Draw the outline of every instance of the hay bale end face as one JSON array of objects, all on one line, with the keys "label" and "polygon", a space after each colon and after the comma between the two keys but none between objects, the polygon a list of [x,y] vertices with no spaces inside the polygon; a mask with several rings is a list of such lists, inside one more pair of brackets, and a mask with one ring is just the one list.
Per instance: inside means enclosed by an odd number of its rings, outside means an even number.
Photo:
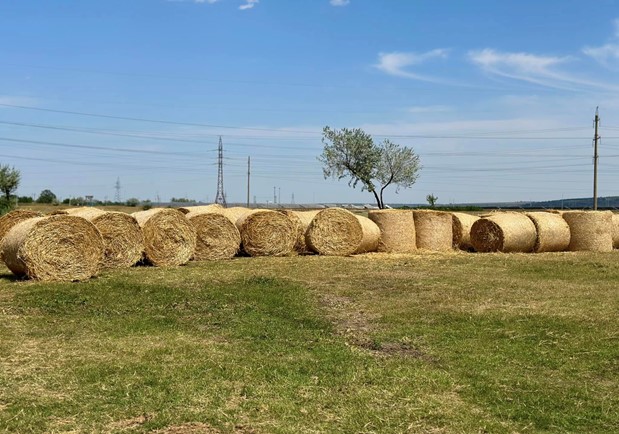
[{"label": "hay bale end face", "polygon": [[567,250],[574,251],[586,251],[605,252],[612,251],[613,247],[612,224],[612,213],[608,211],[570,211],[562,213],[562,216],[569,226],[571,234],[570,244]]},{"label": "hay bale end face", "polygon": [[152,265],[159,266],[176,266],[186,264],[194,254],[196,243],[196,232],[192,224],[187,220],[182,212],[171,208],[155,208],[150,210],[137,212],[132,214],[136,219],[142,230],[144,238],[144,261]]},{"label": "hay bale end face", "polygon": [[525,214],[531,219],[535,226],[537,234],[536,242],[533,251],[537,253],[546,252],[556,252],[565,251],[568,249],[571,237],[569,226],[559,213],[543,212],[529,212]]},{"label": "hay bale end face", "polygon": [[31,218],[15,225],[6,235],[2,241],[3,258],[8,268],[16,275],[44,281],[78,281],[87,279],[98,274],[103,261],[104,245],[101,235],[95,226],[87,220],[76,216],[59,215],[53,216]]},{"label": "hay bale end face", "polygon": [[240,232],[242,248],[245,252],[251,256],[287,256],[294,252],[294,248],[297,238],[297,227],[293,221],[286,215],[276,211],[270,210],[256,210],[246,213],[236,221],[236,225]]},{"label": "hay bale end face", "polygon": [[416,233],[412,210],[372,210],[368,212],[368,218],[374,222],[378,227],[380,231],[380,236],[377,248],[378,252],[399,253],[409,253],[417,250],[416,241]]},{"label": "hay bale end face", "polygon": [[472,226],[480,217],[466,213],[452,212],[452,243],[454,248],[469,251],[474,250],[471,241],[470,234]]},{"label": "hay bale end face", "polygon": [[346,256],[351,255],[360,247],[363,237],[363,230],[359,221],[352,212],[339,208],[328,208],[318,212],[311,222],[306,233],[306,242],[310,249],[321,255],[336,256]]},{"label": "hay bale end face", "polygon": [[414,210],[413,215],[415,227],[417,248],[434,251],[448,251],[453,249],[452,218],[451,214],[444,212],[428,210]]},{"label": "hay bale end face", "polygon": [[534,248],[537,237],[536,229],[534,223],[526,215],[514,212],[504,212],[494,214],[476,221],[471,228],[471,243],[474,249],[479,252],[532,252]]},{"label": "hay bale end face", "polygon": [[215,212],[198,210],[193,210],[185,216],[194,227],[197,235],[196,244],[193,260],[199,261],[212,260],[230,259],[236,255],[240,249],[241,239],[239,231],[235,224],[227,217],[219,212]]},{"label": "hay bale end face", "polygon": [[133,266],[141,259],[144,248],[144,239],[142,231],[136,219],[132,216],[123,212],[105,211],[91,207],[83,207],[79,208],[67,209],[66,212],[69,215],[79,216],[88,220],[95,225],[103,237],[105,248],[104,263],[104,267],[109,268],[124,268]]},{"label": "hay bale end face", "polygon": [[5,214],[0,217],[0,240],[4,237],[13,226],[21,222],[29,219],[35,217],[40,217],[44,214],[35,211],[25,210],[18,209]]}]

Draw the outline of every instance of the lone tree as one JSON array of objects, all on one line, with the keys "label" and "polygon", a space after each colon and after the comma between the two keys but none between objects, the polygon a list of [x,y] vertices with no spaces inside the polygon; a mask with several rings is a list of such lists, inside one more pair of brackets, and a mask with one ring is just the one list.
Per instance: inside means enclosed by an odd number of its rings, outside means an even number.
[{"label": "lone tree", "polygon": [[56,196],[51,190],[47,189],[44,189],[40,194],[36,202],[39,203],[49,204],[53,203],[57,201],[57,197]]},{"label": "lone tree", "polygon": [[438,199],[438,197],[433,195],[434,194],[430,194],[426,196],[426,199],[430,206],[430,207],[434,208]]},{"label": "lone tree", "polygon": [[391,185],[396,185],[396,193],[402,188],[409,188],[414,184],[421,168],[419,156],[411,148],[393,143],[387,139],[380,143],[376,144],[371,136],[360,129],[352,129],[332,130],[329,126],[324,126],[322,140],[324,147],[323,153],[317,158],[323,164],[323,172],[325,179],[329,177],[340,179],[350,177],[349,186],[355,187],[360,183],[362,187],[362,191],[367,190],[374,195],[377,205],[381,210],[385,207],[383,197],[384,190]]},{"label": "lone tree", "polygon": [[19,170],[15,169],[15,168],[8,165],[0,165],[0,190],[3,194],[6,201],[8,204],[10,202],[11,196],[16,190],[19,184],[21,177]]}]

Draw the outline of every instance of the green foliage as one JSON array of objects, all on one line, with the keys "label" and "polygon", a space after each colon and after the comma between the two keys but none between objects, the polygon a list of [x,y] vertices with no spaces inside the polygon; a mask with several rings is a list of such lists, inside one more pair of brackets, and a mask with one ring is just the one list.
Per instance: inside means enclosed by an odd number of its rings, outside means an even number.
[{"label": "green foliage", "polygon": [[172,204],[173,203],[196,203],[196,200],[182,197],[179,198],[173,197],[171,199]]},{"label": "green foliage", "polygon": [[430,194],[426,196],[426,199],[430,207],[434,208],[438,199],[438,197],[433,195],[434,194]]},{"label": "green foliage", "polygon": [[140,200],[136,198],[131,198],[126,200],[125,205],[131,207],[135,207],[139,205],[140,204]]},{"label": "green foliage", "polygon": [[19,196],[18,198],[18,202],[21,203],[33,203],[34,201],[34,199],[32,197],[28,196]]},{"label": "green foliage", "polygon": [[152,202],[149,200],[146,200],[142,201],[142,209],[144,210],[148,210],[152,208]]},{"label": "green foliage", "polygon": [[14,207],[14,202],[13,200],[9,200],[7,201],[5,197],[1,195],[0,200],[0,215],[6,214],[7,213],[11,211]]},{"label": "green foliage", "polygon": [[6,165],[0,165],[0,190],[4,195],[4,199],[6,200],[6,204],[10,204],[10,201],[12,193],[15,192],[19,185],[21,179],[21,175],[19,171],[13,167]]},{"label": "green foliage", "polygon": [[323,167],[324,178],[333,177],[339,179],[350,178],[349,185],[354,188],[360,183],[363,191],[367,190],[373,194],[379,208],[385,208],[383,196],[384,190],[391,185],[396,185],[396,193],[402,188],[409,188],[414,184],[421,168],[419,157],[411,148],[398,145],[386,139],[379,144],[375,144],[372,137],[360,129],[351,129],[333,130],[327,126],[323,129],[323,152],[318,158]]},{"label": "green foliage", "polygon": [[50,190],[46,189],[42,191],[37,199],[37,203],[47,204],[51,204],[57,202],[57,198],[55,194]]}]

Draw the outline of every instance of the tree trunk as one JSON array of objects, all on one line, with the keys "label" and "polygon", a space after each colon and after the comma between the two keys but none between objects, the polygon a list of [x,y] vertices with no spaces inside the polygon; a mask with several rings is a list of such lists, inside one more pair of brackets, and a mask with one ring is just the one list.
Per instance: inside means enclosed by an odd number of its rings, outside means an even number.
[{"label": "tree trunk", "polygon": [[384,207],[381,199],[382,199],[376,192],[375,190],[372,190],[373,195],[374,194],[377,205],[379,209],[383,209]]}]

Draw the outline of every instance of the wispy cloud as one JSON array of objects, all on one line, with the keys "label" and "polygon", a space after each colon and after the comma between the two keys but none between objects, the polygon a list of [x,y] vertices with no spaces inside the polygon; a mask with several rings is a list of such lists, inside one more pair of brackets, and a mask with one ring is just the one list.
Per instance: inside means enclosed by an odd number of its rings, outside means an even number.
[{"label": "wispy cloud", "polygon": [[[18,96],[4,95],[0,95],[0,105],[7,105],[12,106],[10,105],[21,106],[36,106],[40,103],[38,99],[32,97]],[[8,108],[6,107],[0,107],[1,108]]]},{"label": "wispy cloud", "polygon": [[615,19],[613,22],[614,28],[614,33],[611,39],[608,43],[601,46],[593,47],[586,47],[582,50],[585,55],[589,56],[601,64],[606,67],[615,69],[619,67],[619,19]]},{"label": "wispy cloud", "polygon": [[502,52],[488,48],[481,50],[468,52],[468,59],[488,74],[535,84],[547,87],[566,90],[580,90],[584,88],[598,88],[617,91],[618,87],[600,82],[585,79],[562,71],[560,67],[576,59],[570,56],[546,56],[523,52],[514,53]]},{"label": "wispy cloud", "polygon": [[406,78],[425,81],[436,82],[440,80],[415,73],[407,69],[408,67],[419,65],[429,60],[436,59],[444,59],[448,57],[448,50],[444,49],[435,49],[424,53],[402,52],[379,53],[379,58],[378,63],[373,66],[390,75]]},{"label": "wispy cloud", "polygon": [[246,3],[240,6],[239,5],[239,10],[245,10],[252,9],[258,2],[259,4],[259,0],[246,0]]},{"label": "wispy cloud", "polygon": [[349,4],[350,2],[350,0],[330,0],[330,4],[333,6],[345,6]]}]

